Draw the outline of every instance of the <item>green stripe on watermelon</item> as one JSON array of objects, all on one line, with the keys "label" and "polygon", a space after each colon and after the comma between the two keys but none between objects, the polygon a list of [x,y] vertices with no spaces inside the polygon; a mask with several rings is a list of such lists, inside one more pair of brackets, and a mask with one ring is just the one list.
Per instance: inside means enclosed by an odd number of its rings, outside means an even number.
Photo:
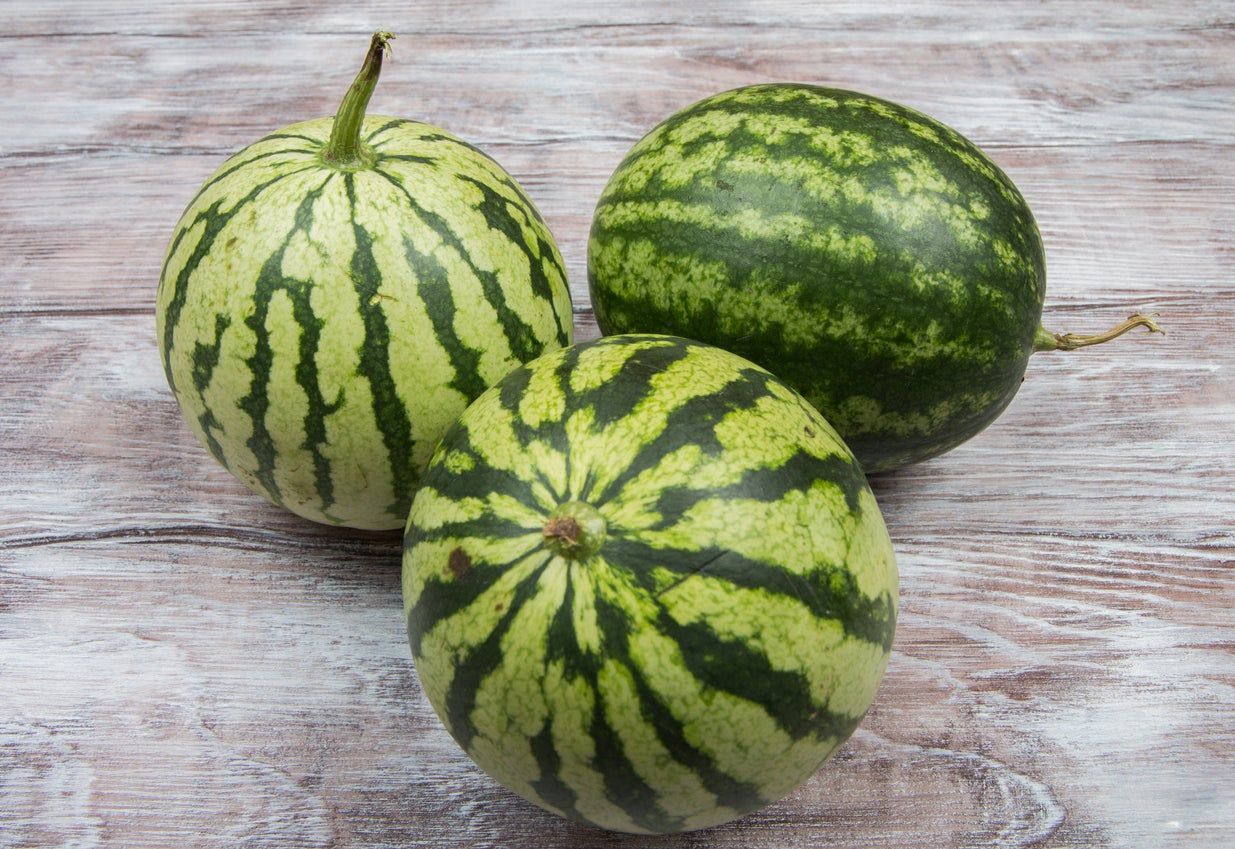
[{"label": "green stripe on watermelon", "polygon": [[543,221],[523,191],[493,160],[439,129],[419,122],[363,114],[380,70],[386,34],[379,34],[337,117],[300,123],[264,138],[225,162],[193,199],[170,242],[158,290],[158,339],[168,380],[192,429],[218,460],[255,491],[313,520],[369,528],[400,528],[434,444],[473,398],[518,364],[571,342],[571,312],[561,258]]},{"label": "green stripe on watermelon", "polygon": [[722,93],[680,111],[647,134],[620,164],[598,202],[588,249],[589,282],[598,323],[604,333],[647,332],[681,335],[724,347],[765,366],[804,394],[841,433],[869,473],[937,455],[975,435],[998,416],[1015,394],[1039,334],[1045,283],[1045,255],[1031,211],[1013,184],[982,152],[954,131],[912,110],[855,92],[773,83]]},{"label": "green stripe on watermelon", "polygon": [[859,466],[829,425],[804,400],[762,369],[720,349],[664,336],[614,336],[549,354],[510,374],[475,402],[441,442],[412,508],[405,540],[403,588],[409,638],[424,690],[451,733],[478,764],[521,796],[565,816],[619,830],[658,832],[700,828],[733,818],[782,796],[810,775],[853,730],[869,705],[890,651],[896,612],[896,569],[882,519]]}]

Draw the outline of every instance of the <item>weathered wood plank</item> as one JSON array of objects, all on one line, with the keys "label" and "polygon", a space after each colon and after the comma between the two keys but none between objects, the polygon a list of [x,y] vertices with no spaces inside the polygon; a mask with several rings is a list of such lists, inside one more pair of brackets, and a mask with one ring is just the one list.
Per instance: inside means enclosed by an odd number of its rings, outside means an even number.
[{"label": "weathered wood plank", "polygon": [[[947,531],[978,534],[1014,528],[1033,533],[1058,532],[1081,511],[1086,523],[1078,536],[1129,536],[1150,541],[1174,533],[1186,535],[1180,542],[1200,544],[1210,535],[1234,543],[1235,490],[1230,487],[1231,453],[1218,449],[1235,417],[1235,349],[1225,342],[1235,319],[1235,297],[1216,302],[1198,296],[1174,301],[1172,333],[1166,338],[1137,334],[1117,345],[1035,356],[1016,400],[1000,419],[977,438],[941,458],[875,479],[898,524],[915,532]],[[121,526],[140,530],[144,523],[230,527],[239,514],[254,513],[251,521],[295,535],[333,533],[264,503],[217,466],[184,425],[163,377],[148,314],[91,316],[10,316],[0,322],[0,387],[6,400],[0,440],[23,449],[7,458],[10,509],[0,516],[0,539],[38,539],[40,533],[78,535],[109,526],[107,517],[130,516]],[[1112,488],[1152,513],[1111,511],[1104,506]],[[1104,326],[1121,316],[1117,307],[1087,309],[1085,321]],[[579,337],[595,337],[595,326],[579,322]],[[60,480],[54,489],[45,485],[52,463]],[[1160,499],[1165,490],[1190,510],[1175,511],[1176,499]],[[1063,324],[1076,313],[1049,313]],[[1016,506],[1028,503],[1034,509],[1020,514]]]},{"label": "weathered wood plank", "polygon": [[1009,4],[995,16],[984,0],[948,0],[944,3],[903,0],[874,4],[853,0],[836,0],[823,14],[812,0],[726,0],[668,8],[658,0],[632,0],[624,4],[620,16],[593,3],[499,2],[476,4],[461,0],[378,0],[349,7],[315,6],[292,0],[215,0],[200,10],[187,3],[177,7],[151,0],[84,4],[77,0],[50,0],[38,3],[11,3],[6,10],[11,18],[4,35],[11,38],[80,34],[113,37],[121,33],[206,38],[250,32],[287,33],[367,34],[379,26],[391,26],[400,18],[415,24],[415,32],[460,35],[527,33],[537,35],[595,30],[625,32],[651,37],[663,29],[716,27],[724,29],[730,40],[741,41],[753,30],[801,30],[885,39],[906,31],[924,41],[944,41],[951,35],[1001,33],[1032,42],[1051,32],[1090,33],[1093,39],[1139,37],[1152,32],[1219,29],[1229,21],[1229,7],[1220,0],[1193,1],[1168,10],[1152,0],[1124,1],[1114,8],[1101,0],[1049,0],[1045,2]]},{"label": "weathered wood plank", "polygon": [[[1235,254],[1229,239],[1235,228],[1235,206],[1226,201],[1235,194],[1235,145],[1118,145],[1110,147],[1008,148],[992,151],[997,161],[1013,176],[1035,211],[1048,251],[1048,307],[1095,300],[1130,311],[1153,301],[1166,311],[1178,295],[1208,290],[1216,299],[1235,288]],[[101,154],[23,159],[0,168],[0,236],[10,253],[3,270],[7,284],[0,289],[0,312],[151,311],[166,242],[187,200],[222,160],[223,156],[174,154],[154,156],[130,153],[117,156]],[[592,208],[611,171],[625,152],[625,141],[580,149],[572,141],[532,148],[498,143],[483,145],[520,180],[545,216],[566,261],[574,302],[581,308],[587,304],[586,243]]]},{"label": "weathered wood plank", "polygon": [[[521,141],[634,139],[669,112],[717,90],[769,79],[790,79],[859,89],[924,109],[985,145],[1185,141],[1228,142],[1235,120],[1213,95],[1235,84],[1235,64],[1229,52],[1231,18],[1200,22],[1158,5],[1157,28],[1103,30],[1104,4],[1089,5],[1088,21],[1067,3],[1057,23],[1029,38],[1016,29],[990,30],[938,19],[924,32],[905,20],[889,31],[843,25],[831,31],[789,25],[742,29],[722,24],[541,30],[522,27],[436,34],[420,18],[398,15],[410,23],[373,103],[376,110],[429,120],[476,139]],[[332,113],[355,70],[368,26],[343,34],[241,32],[226,36],[171,38],[144,35],[42,36],[9,40],[0,56],[0,70],[12,86],[0,110],[9,130],[0,141],[0,154],[115,148],[151,151],[181,148],[227,152],[287,123]],[[424,19],[451,20],[445,7]],[[99,68],[108,68],[106,90],[100,88]]]}]

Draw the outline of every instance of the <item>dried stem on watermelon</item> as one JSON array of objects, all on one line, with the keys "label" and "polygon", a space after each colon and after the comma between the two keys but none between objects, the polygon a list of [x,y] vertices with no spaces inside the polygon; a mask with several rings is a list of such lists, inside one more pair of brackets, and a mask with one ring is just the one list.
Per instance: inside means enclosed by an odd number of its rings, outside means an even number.
[{"label": "dried stem on watermelon", "polygon": [[1137,313],[1118,325],[1104,332],[1092,335],[1085,335],[1069,333],[1059,334],[1050,332],[1040,327],[1036,335],[1034,347],[1035,352],[1058,350],[1069,351],[1110,341],[1138,327],[1145,327],[1152,333],[1166,334],[1156,322],[1153,316]]}]

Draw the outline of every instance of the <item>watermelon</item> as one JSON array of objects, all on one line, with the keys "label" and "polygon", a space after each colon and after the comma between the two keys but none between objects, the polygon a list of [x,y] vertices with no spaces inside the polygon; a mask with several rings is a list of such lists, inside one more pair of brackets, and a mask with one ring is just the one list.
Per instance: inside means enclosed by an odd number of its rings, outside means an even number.
[{"label": "watermelon", "polygon": [[1040,325],[1045,289],[1044,249],[1032,213],[1014,184],[982,151],[951,129],[911,109],[855,92],[794,84],[765,84],[724,92],[683,109],[643,136],[617,168],[597,204],[588,247],[588,278],[598,323],[604,333],[648,332],[680,335],[727,348],[769,369],[803,394],[842,435],[868,473],[889,470],[941,454],[980,432],[1010,404],[1034,351],[1077,348],[1109,339],[1138,325],[1157,330],[1151,317],[1136,315],[1110,333],[1091,337],[1048,333]]},{"label": "watermelon", "polygon": [[379,32],[336,117],[293,124],[254,143],[228,160],[210,177],[183,213],[167,251],[157,294],[157,336],[166,376],[188,424],[214,457],[250,488],[302,516],[324,523],[374,529],[402,529],[423,468],[439,438],[473,399],[513,367],[571,342],[571,310],[562,261],[548,229],[526,194],[499,165],[469,144],[427,123],[365,114],[390,36]]},{"label": "watermelon", "polygon": [[665,335],[618,335],[553,352],[517,369],[478,399],[444,438],[423,478],[405,532],[403,591],[409,638],[423,690],[448,730],[479,766],[515,793],[548,810],[596,826],[630,832],[670,832],[714,826],[774,801],[802,784],[852,732],[872,702],[893,642],[898,575],[883,519],[859,465],[827,422],[794,391],[755,364],[714,347]]}]

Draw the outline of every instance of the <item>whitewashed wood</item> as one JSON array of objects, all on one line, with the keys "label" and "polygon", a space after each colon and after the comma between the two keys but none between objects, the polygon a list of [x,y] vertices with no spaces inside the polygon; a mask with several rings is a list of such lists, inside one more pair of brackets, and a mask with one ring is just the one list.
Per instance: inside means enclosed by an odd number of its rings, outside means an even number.
[{"label": "whitewashed wood", "polygon": [[[0,9],[0,478],[0,847],[571,846],[1224,847],[1235,844],[1235,491],[1235,203],[1235,11],[1229,3],[549,3],[296,3],[16,2]],[[1048,326],[1077,331],[1106,326],[1138,307],[1159,311],[1171,335],[1035,358],[1016,402],[987,432],[945,457],[874,480],[902,565],[902,615],[889,674],[870,717],[836,759],[793,797],[731,825],[700,834],[637,841],[571,826],[520,802],[474,769],[438,724],[417,685],[400,623],[397,536],[332,531],[301,521],[251,496],[193,442],[164,383],[153,341],[153,290],[167,235],[192,191],[229,152],[284,123],[332,111],[373,27],[402,32],[373,106],[436,122],[483,146],[520,178],[546,215],[567,260],[581,337],[593,337],[583,263],[591,208],[610,171],[639,134],[677,107],[718,89],[771,78],[801,79],[857,88],[916,106],[954,125],[988,149],[1028,196],[1049,247]]]},{"label": "whitewashed wood", "polygon": [[[1039,220],[1048,253],[1048,306],[1095,303],[1131,309],[1153,302],[1165,310],[1181,294],[1204,291],[1218,297],[1235,292],[1229,233],[1235,231],[1235,187],[1235,145],[1194,144],[1048,148],[1018,147],[992,151],[1024,191]],[[0,235],[8,249],[8,284],[0,290],[0,312],[149,311],[167,241],[188,198],[224,158],[224,154],[73,154],[0,160]],[[585,141],[553,144],[553,163],[540,162],[547,148],[503,143],[484,145],[525,185],[546,217],[566,261],[575,303],[582,309],[587,303],[585,257],[590,213],[609,173],[625,152],[625,140],[601,149]],[[1100,325],[1078,314],[1079,327]]]}]

